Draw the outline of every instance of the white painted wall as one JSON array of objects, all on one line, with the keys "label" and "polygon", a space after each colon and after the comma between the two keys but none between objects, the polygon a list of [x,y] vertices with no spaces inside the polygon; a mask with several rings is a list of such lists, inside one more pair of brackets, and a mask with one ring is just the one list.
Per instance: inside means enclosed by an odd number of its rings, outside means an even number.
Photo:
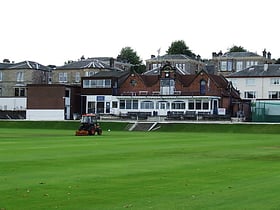
[{"label": "white painted wall", "polygon": [[43,109],[45,110],[35,109],[27,109],[26,112],[26,120],[64,120],[64,110],[62,109],[53,109],[49,110]]},{"label": "white painted wall", "polygon": [[[241,94],[241,98],[244,99],[245,94],[243,94],[247,91],[256,91],[256,99],[269,99],[269,91],[280,91],[280,85],[277,85],[271,84],[271,78],[269,77],[250,77],[246,78],[226,78],[230,81],[232,81],[233,86],[239,90]],[[247,85],[246,82],[247,79],[254,79],[255,81],[254,85]]]},{"label": "white painted wall", "polygon": [[0,100],[0,110],[7,110],[11,111],[18,110],[26,110],[27,102],[27,98],[25,97],[19,97],[21,98],[15,97],[1,97]]}]

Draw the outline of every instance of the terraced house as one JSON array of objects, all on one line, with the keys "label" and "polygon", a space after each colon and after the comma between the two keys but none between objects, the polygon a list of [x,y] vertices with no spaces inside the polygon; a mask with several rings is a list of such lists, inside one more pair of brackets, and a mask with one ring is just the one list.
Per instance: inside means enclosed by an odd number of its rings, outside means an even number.
[{"label": "terraced house", "polygon": [[220,52],[219,53],[213,52],[211,61],[214,65],[216,74],[222,74],[226,76],[232,73],[237,72],[255,65],[270,64],[274,62],[271,58],[271,53],[264,50],[262,56],[258,55],[257,53],[249,52],[228,52],[224,53]]},{"label": "terraced house", "polygon": [[40,64],[36,62],[30,61],[24,61],[17,63],[8,63],[10,62],[0,64],[0,110],[25,110],[26,108],[27,92],[26,88],[28,84],[47,84],[50,76],[51,70],[49,67]]}]

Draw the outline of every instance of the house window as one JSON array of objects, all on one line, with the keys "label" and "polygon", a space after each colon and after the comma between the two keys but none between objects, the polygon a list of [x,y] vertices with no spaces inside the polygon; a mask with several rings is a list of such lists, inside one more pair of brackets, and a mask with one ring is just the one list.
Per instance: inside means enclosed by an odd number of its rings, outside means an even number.
[{"label": "house window", "polygon": [[280,91],[269,91],[269,99],[280,99]]},{"label": "house window", "polygon": [[205,80],[201,80],[200,83],[200,95],[205,95],[206,93],[206,81]]},{"label": "house window", "polygon": [[2,96],[2,88],[0,86],[0,96]]},{"label": "house window", "polygon": [[125,109],[125,100],[120,100],[120,109]]},{"label": "house window", "polygon": [[251,66],[257,65],[259,63],[256,61],[246,61],[246,68],[247,68]]},{"label": "house window", "polygon": [[174,109],[185,109],[185,102],[181,101],[175,101],[171,104],[171,108]]},{"label": "house window", "polygon": [[209,102],[207,101],[203,101],[202,104],[202,109],[205,110],[209,110]]},{"label": "house window", "polygon": [[21,87],[19,88],[15,88],[15,96],[20,97],[25,96],[25,88]]},{"label": "house window", "polygon": [[3,79],[3,72],[0,71],[0,81],[4,80]]},{"label": "house window", "polygon": [[221,61],[220,64],[220,70],[222,71],[226,71],[227,69],[227,61]]},{"label": "house window", "polygon": [[255,79],[246,79],[246,84],[247,86],[251,86],[255,85]]},{"label": "house window", "polygon": [[150,101],[142,101],[140,105],[141,109],[154,109],[154,102]]},{"label": "house window", "polygon": [[232,71],[232,61],[227,61],[227,71]]},{"label": "house window", "polygon": [[63,72],[61,73],[59,73],[59,82],[62,83],[66,83],[67,81],[67,73]]},{"label": "house window", "polygon": [[280,78],[271,78],[270,82],[271,80],[271,85],[279,85],[280,83]]},{"label": "house window", "polygon": [[256,98],[256,92],[254,91],[245,91],[244,94],[244,98],[252,99]]},{"label": "house window", "polygon": [[195,109],[197,110],[201,110],[202,108],[202,101],[200,100],[196,100],[195,105]]},{"label": "house window", "polygon": [[78,83],[80,82],[80,77],[81,79],[80,74],[80,72],[76,72],[75,75],[75,82]]},{"label": "house window", "polygon": [[118,108],[118,102],[116,101],[112,101],[112,108]]},{"label": "house window", "polygon": [[240,71],[243,70],[243,62],[241,61],[237,61],[236,64],[236,71]]},{"label": "house window", "polygon": [[194,110],[194,101],[192,100],[188,102],[188,109],[190,110]]},{"label": "house window", "polygon": [[101,79],[99,80],[84,80],[83,83],[83,88],[111,88],[111,80],[109,79]]},{"label": "house window", "polygon": [[18,82],[23,82],[24,80],[24,72],[17,72],[17,79],[16,77],[17,81]]},{"label": "house window", "polygon": [[95,107],[96,102],[88,102],[88,113],[95,113],[96,110]]}]

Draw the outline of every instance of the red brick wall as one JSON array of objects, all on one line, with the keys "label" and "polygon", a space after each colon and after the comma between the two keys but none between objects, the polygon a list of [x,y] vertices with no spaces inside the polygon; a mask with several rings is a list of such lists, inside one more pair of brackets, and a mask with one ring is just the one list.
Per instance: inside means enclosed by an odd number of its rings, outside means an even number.
[{"label": "red brick wall", "polygon": [[63,97],[65,96],[65,88],[64,86],[44,85],[29,85],[27,89],[27,109],[64,109],[64,101]]}]

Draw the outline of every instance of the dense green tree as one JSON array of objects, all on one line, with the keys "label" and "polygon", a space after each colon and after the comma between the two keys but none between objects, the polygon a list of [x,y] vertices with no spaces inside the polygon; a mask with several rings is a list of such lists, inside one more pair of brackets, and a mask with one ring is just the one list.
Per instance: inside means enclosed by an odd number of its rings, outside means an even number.
[{"label": "dense green tree", "polygon": [[142,59],[141,61],[140,58],[134,50],[130,47],[125,47],[121,49],[120,54],[117,56],[117,60],[130,63],[131,64],[136,65],[140,65],[142,63]]},{"label": "dense green tree", "polygon": [[145,71],[146,67],[143,63],[142,65],[142,61],[135,51],[130,47],[125,47],[121,49],[120,53],[117,57],[117,59],[118,61],[127,62],[133,65],[131,68],[132,71],[139,73],[143,73]]},{"label": "dense green tree", "polygon": [[178,40],[173,42],[172,41],[171,45],[166,52],[166,53],[171,55],[172,54],[183,54],[193,58],[196,56],[189,48],[185,43],[183,40]]},{"label": "dense green tree", "polygon": [[229,52],[247,52],[247,50],[241,46],[237,46],[236,45],[232,46],[229,50]]},{"label": "dense green tree", "polygon": [[280,58],[278,58],[275,62],[275,64],[280,64]]}]

